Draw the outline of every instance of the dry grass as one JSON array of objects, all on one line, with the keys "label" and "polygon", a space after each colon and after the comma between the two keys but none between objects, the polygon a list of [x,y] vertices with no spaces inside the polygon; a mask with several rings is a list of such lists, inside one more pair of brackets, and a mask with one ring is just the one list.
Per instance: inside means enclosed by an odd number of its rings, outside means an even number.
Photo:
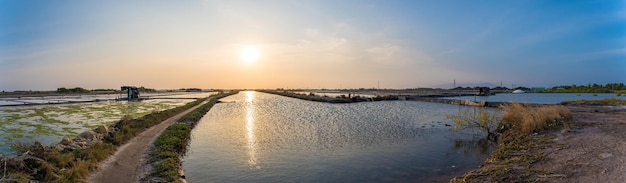
[{"label": "dry grass", "polygon": [[[539,151],[550,143],[554,136],[548,133],[541,133],[545,130],[552,130],[562,124],[564,128],[568,128],[568,121],[572,121],[572,115],[569,109],[560,105],[542,106],[537,107],[527,106],[517,103],[512,103],[503,107],[504,111],[499,124],[498,131],[502,133],[498,138],[498,149],[494,151],[480,168],[469,172],[463,176],[454,178],[449,182],[533,182],[537,181],[537,175],[545,173],[538,169],[534,168],[535,163],[544,159],[546,156]],[[536,134],[530,134],[534,132],[540,132]]]},{"label": "dry grass", "polygon": [[527,107],[515,102],[514,102],[509,105],[504,106],[504,113],[501,118],[503,126],[510,129],[517,130],[523,133],[527,133],[536,132],[542,130],[547,127],[555,126],[564,122],[572,119],[571,111],[567,108],[562,106],[554,105],[550,106],[534,107]]}]

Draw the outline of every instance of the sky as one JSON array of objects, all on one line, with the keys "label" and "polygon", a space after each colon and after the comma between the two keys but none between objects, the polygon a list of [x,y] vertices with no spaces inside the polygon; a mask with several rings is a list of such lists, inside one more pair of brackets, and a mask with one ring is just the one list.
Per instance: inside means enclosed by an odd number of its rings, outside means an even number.
[{"label": "sky", "polygon": [[[2,0],[0,4],[0,90],[54,90],[59,87],[108,88],[118,89],[125,84],[160,89],[193,88],[404,88],[431,87],[452,88],[452,83],[471,85],[490,83],[507,86],[545,87],[576,84],[626,82],[626,1],[553,1],[535,0],[513,1],[477,1],[421,0],[417,1],[349,0],[312,0],[155,1],[64,1]],[[241,53],[251,50],[256,54],[253,61],[242,59]]]}]

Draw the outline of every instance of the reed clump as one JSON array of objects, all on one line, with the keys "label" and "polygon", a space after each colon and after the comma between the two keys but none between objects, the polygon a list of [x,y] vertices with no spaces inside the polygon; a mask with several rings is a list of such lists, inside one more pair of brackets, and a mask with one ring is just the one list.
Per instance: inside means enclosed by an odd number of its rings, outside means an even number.
[{"label": "reed clump", "polygon": [[573,120],[571,112],[568,108],[562,106],[556,105],[536,107],[527,107],[513,101],[511,104],[503,106],[504,112],[501,118],[501,127],[509,129],[516,130],[522,133],[528,133],[537,132],[546,128],[561,124],[565,121]]},{"label": "reed clump", "polygon": [[534,164],[544,159],[544,155],[535,150],[543,148],[552,141],[554,135],[550,133],[543,133],[541,132],[557,129],[562,125],[566,129],[568,124],[572,119],[571,111],[567,108],[559,105],[541,106],[530,106],[512,102],[512,103],[502,106],[503,112],[498,123],[497,133],[499,134],[497,139],[498,147],[490,156],[480,168],[469,172],[463,176],[454,178],[449,182],[531,182],[537,180],[535,175],[539,174],[539,170],[532,169]]}]

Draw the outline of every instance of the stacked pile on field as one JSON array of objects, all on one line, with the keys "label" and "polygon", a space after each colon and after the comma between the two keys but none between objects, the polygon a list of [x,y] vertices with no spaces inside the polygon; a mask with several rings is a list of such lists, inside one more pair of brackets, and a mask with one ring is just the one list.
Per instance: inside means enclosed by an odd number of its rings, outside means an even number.
[{"label": "stacked pile on field", "polygon": [[126,116],[111,126],[100,126],[96,129],[83,132],[73,139],[65,137],[56,145],[49,146],[36,142],[29,144],[14,144],[13,148],[19,155],[15,157],[2,157],[0,162],[4,173],[0,181],[1,182],[85,182],[91,171],[97,169],[99,163],[115,153],[117,147],[125,143],[147,129],[206,100],[207,99],[200,99],[182,106],[162,111],[149,114],[139,118],[133,118]]}]

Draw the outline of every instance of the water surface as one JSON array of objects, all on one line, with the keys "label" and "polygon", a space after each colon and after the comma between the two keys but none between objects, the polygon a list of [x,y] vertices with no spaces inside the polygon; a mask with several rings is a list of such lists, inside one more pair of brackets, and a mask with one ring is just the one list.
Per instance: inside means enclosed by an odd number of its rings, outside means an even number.
[{"label": "water surface", "polygon": [[445,104],[408,101],[388,101],[345,104],[332,104],[306,101],[263,93],[247,91],[222,99],[223,103],[214,106],[193,131],[190,149],[184,160],[184,167],[187,181],[192,182],[353,182],[446,181],[455,175],[459,175],[483,162],[493,147],[490,143],[478,149],[480,143],[470,136],[452,132],[446,124],[452,123],[444,119],[444,115],[454,113],[459,110],[459,106]]}]

